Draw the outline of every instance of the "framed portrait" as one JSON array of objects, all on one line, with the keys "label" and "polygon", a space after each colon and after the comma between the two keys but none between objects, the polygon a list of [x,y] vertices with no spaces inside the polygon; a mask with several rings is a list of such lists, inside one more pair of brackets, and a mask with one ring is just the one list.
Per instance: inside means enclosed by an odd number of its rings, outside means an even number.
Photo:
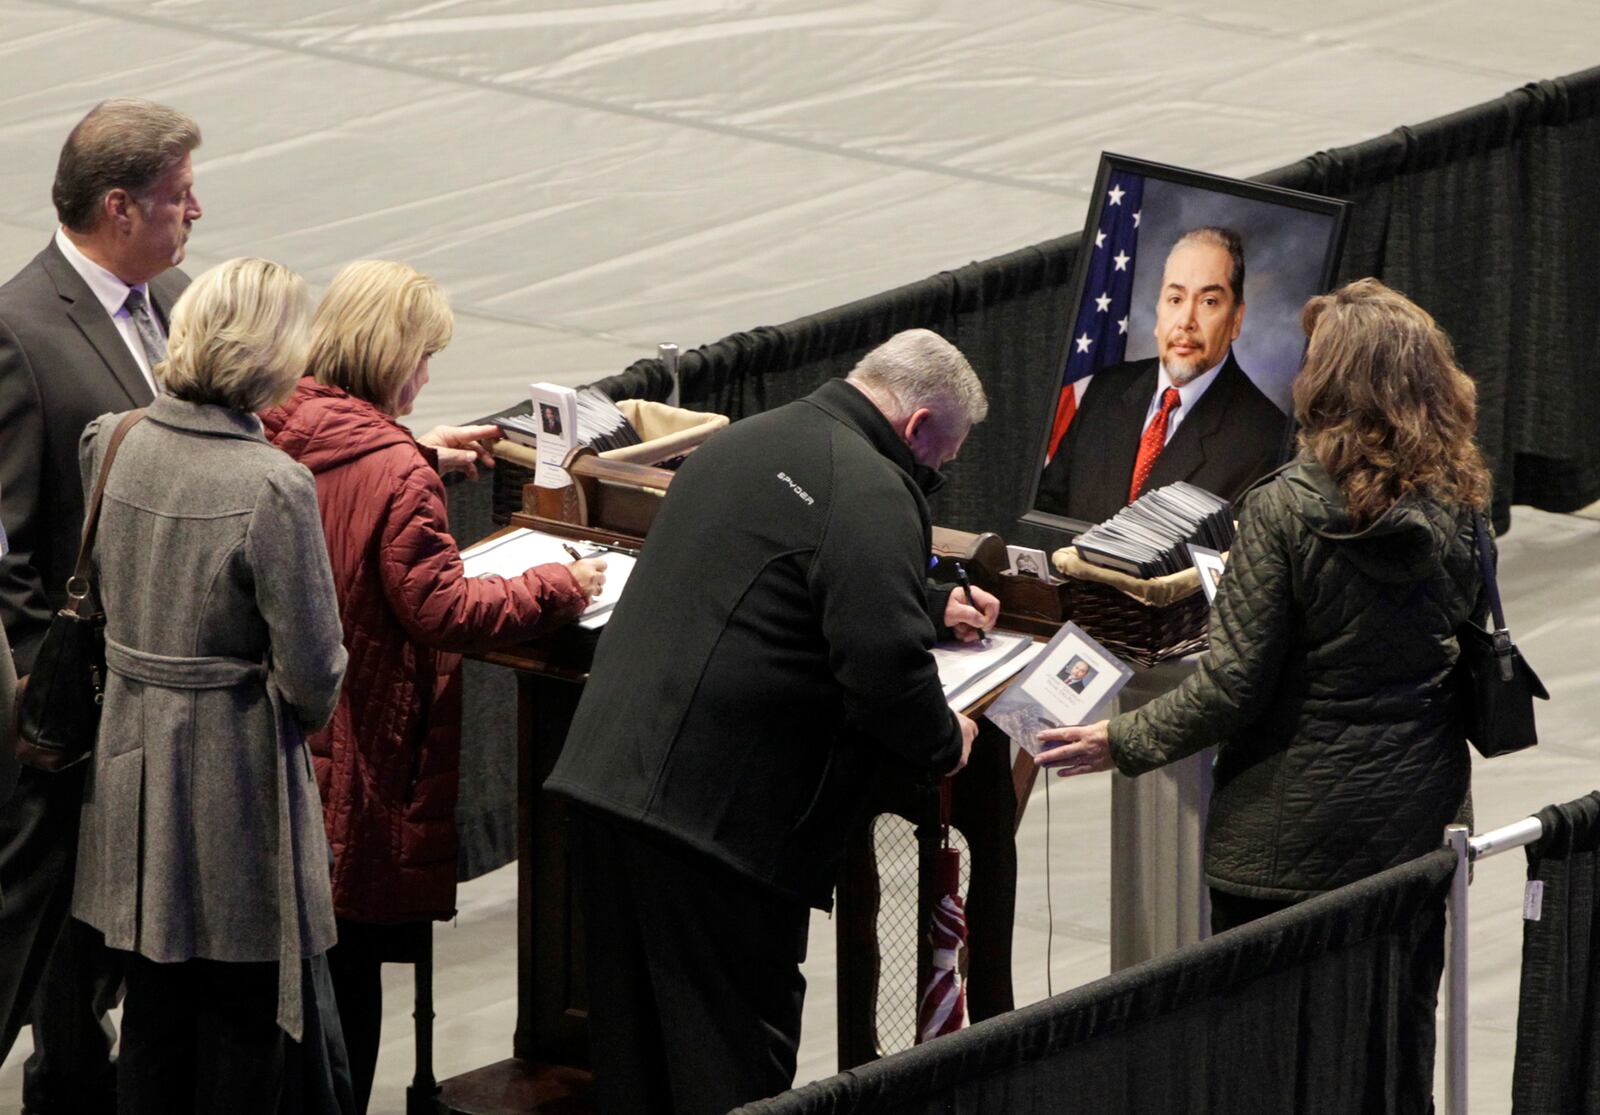
[{"label": "framed portrait", "polygon": [[1182,479],[1230,500],[1287,459],[1293,444],[1291,388],[1306,346],[1299,315],[1306,300],[1332,286],[1345,231],[1348,203],[1249,182],[1229,179],[1104,153],[1079,252],[1072,298],[1063,309],[1073,326],[1052,372],[1057,385],[1047,412],[1038,416],[1035,486],[1024,521],[1073,533],[1109,518],[1139,494]]},{"label": "framed portrait", "polygon": [[1201,585],[1207,604],[1211,605],[1215,603],[1219,585],[1225,568],[1225,556],[1215,549],[1188,543],[1186,550],[1199,576]]}]

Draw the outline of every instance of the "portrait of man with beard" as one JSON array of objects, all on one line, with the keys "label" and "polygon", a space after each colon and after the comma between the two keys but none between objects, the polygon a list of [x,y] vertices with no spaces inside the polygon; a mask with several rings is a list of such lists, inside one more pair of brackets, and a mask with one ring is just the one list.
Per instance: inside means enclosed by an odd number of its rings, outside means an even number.
[{"label": "portrait of man with beard", "polygon": [[1182,480],[1231,500],[1280,463],[1286,442],[1287,416],[1244,373],[1232,350],[1245,325],[1245,255],[1241,235],[1232,228],[1208,225],[1183,231],[1166,256],[1155,311],[1156,357],[1116,364],[1094,374],[1056,453],[1044,470],[1035,506],[1042,511],[1092,523],[1103,522],[1144,492]]}]

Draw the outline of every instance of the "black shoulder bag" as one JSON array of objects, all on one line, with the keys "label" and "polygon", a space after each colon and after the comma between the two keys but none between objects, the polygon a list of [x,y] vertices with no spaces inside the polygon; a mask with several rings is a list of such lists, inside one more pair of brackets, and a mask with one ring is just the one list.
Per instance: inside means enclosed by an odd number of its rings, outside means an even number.
[{"label": "black shoulder bag", "polygon": [[1507,629],[1482,514],[1474,511],[1474,533],[1484,588],[1489,601],[1494,627],[1491,633],[1470,618],[1457,629],[1460,652],[1456,668],[1466,719],[1466,737],[1484,757],[1493,757],[1526,749],[1537,744],[1533,699],[1548,699],[1548,692],[1515,645]]},{"label": "black shoulder bag", "polygon": [[92,591],[89,570],[106,481],[118,448],[130,428],[145,416],[144,408],[127,413],[113,432],[96,480],[73,573],[67,584],[67,602],[53,617],[30,673],[21,685],[17,716],[16,755],[22,764],[43,772],[58,772],[76,765],[92,753],[100,719],[105,675],[105,618],[102,611],[88,611]]}]

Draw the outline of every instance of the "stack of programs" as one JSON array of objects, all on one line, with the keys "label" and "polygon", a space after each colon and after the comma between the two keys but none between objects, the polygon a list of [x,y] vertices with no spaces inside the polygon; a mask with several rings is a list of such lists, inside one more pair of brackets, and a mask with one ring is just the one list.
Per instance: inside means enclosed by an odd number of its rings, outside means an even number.
[{"label": "stack of programs", "polygon": [[1234,531],[1229,502],[1187,482],[1177,482],[1147,493],[1109,519],[1077,536],[1073,545],[1087,562],[1144,579],[1180,572],[1192,564],[1185,547],[1191,543],[1223,552],[1230,548]]},{"label": "stack of programs", "polygon": [[[593,448],[598,452],[640,444],[642,439],[627,417],[603,391],[591,386],[578,389],[576,395],[578,427],[575,443]],[[536,445],[542,419],[531,414],[504,416],[493,420],[510,440],[532,447]]]}]

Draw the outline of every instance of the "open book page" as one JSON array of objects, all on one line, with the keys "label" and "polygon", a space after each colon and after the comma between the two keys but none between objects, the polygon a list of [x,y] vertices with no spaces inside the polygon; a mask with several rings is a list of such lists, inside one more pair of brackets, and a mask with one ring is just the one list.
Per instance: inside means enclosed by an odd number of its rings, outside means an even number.
[{"label": "open book page", "polygon": [[604,593],[591,603],[579,619],[580,625],[591,628],[601,626],[620,597],[637,560],[630,555],[604,549],[587,542],[575,541],[527,528],[518,528],[497,537],[477,544],[461,552],[468,576],[498,575],[504,577],[515,577],[533,567],[552,562],[569,565],[573,559],[564,546],[572,546],[581,557],[602,557],[606,562]]},{"label": "open book page", "polygon": [[1014,673],[1031,658],[1031,650],[1035,645],[1029,637],[991,632],[985,640],[966,643],[955,641],[940,642],[932,649],[947,702],[957,710],[964,708]]}]

